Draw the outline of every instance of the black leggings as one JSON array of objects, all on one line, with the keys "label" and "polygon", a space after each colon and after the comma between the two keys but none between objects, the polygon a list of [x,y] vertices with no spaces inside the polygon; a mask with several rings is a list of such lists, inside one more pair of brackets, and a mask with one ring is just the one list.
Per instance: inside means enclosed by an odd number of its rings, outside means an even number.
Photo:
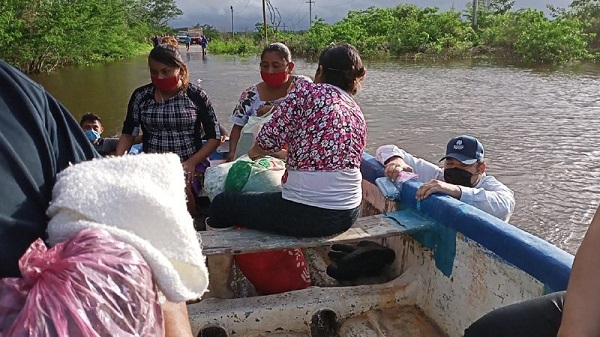
[{"label": "black leggings", "polygon": [[359,207],[348,210],[334,210],[321,208],[298,203],[283,199],[281,192],[223,192],[215,197],[212,202],[208,222],[209,226],[219,228],[238,226],[286,235],[302,237],[316,237],[332,235],[348,230],[357,219],[359,214]]},{"label": "black leggings", "polygon": [[562,291],[506,306],[492,311],[482,317],[476,321],[468,328],[465,331],[464,337],[556,337],[561,322],[565,292]]}]

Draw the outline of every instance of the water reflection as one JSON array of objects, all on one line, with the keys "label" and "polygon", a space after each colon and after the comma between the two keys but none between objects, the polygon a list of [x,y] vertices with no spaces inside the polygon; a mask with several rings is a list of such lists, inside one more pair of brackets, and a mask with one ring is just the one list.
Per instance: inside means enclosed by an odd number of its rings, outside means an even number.
[{"label": "water reflection", "polygon": [[[576,251],[600,198],[600,170],[596,167],[600,160],[600,133],[600,65],[590,64],[537,68],[502,65],[486,60],[469,60],[420,63],[408,60],[367,63],[368,71],[362,91],[355,97],[362,107],[369,127],[368,150],[373,151],[377,146],[393,143],[428,160],[437,161],[443,153],[447,140],[457,134],[468,133],[479,137],[485,146],[489,172],[515,190],[517,206],[510,223],[542,237],[571,252]],[[56,73],[33,76],[62,102],[78,119],[86,110],[101,114],[108,134],[119,133],[129,97],[135,88],[150,81],[144,56],[108,64],[66,69]],[[260,80],[257,58],[214,55],[201,56],[200,48],[182,53],[190,69],[191,81],[201,80],[212,101],[220,121],[229,128],[228,118],[242,90]],[[316,63],[297,60],[296,73],[314,76]]]}]

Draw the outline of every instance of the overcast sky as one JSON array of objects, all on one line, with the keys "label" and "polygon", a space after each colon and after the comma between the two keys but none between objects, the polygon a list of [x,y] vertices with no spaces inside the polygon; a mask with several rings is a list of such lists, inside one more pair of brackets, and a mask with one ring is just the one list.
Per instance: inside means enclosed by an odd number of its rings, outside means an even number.
[{"label": "overcast sky", "polygon": [[[262,0],[176,0],[177,6],[184,12],[183,16],[169,23],[173,28],[192,26],[198,23],[211,25],[222,31],[231,31],[232,17],[230,6],[233,6],[233,25],[235,31],[253,31],[256,23],[262,21]],[[345,17],[350,10],[361,10],[372,6],[380,8],[389,7],[394,7],[401,3],[412,3],[422,8],[436,6],[442,11],[448,10],[453,6],[458,10],[464,10],[471,0],[412,0],[404,1],[382,0],[312,0],[312,17],[318,16],[330,24],[336,22]],[[270,0],[271,5],[279,10],[281,17],[281,29],[285,23],[285,29],[298,30],[303,30],[308,28],[310,20],[308,0]],[[546,9],[546,4],[551,4],[558,7],[568,7],[573,0],[515,0],[515,9],[524,8]],[[267,9],[267,20],[269,23],[269,15]]]}]

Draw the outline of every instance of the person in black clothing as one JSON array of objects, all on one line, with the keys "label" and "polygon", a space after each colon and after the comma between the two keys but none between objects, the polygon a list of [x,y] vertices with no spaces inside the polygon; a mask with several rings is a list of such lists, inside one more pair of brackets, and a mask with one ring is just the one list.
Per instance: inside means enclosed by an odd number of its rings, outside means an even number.
[{"label": "person in black clothing", "polygon": [[91,113],[87,113],[82,116],[80,121],[80,125],[89,141],[90,141],[98,153],[103,156],[113,154],[116,149],[118,138],[104,138],[101,136],[104,130],[99,116],[95,114]]},{"label": "person in black clothing", "polygon": [[30,244],[40,237],[44,238],[48,220],[45,213],[50,200],[57,173],[71,164],[95,158],[98,154],[87,139],[77,122],[65,108],[39,85],[17,70],[0,60],[0,135],[0,177],[3,187],[0,191],[0,277],[19,277],[18,261]]},{"label": "person in black clothing", "polygon": [[200,44],[202,48],[202,54],[205,55],[206,55],[206,49],[209,42],[209,41],[203,34],[201,37]]},{"label": "person in black clothing", "polygon": [[560,291],[509,305],[494,310],[484,315],[465,330],[464,337],[577,337],[600,336],[600,322],[598,318],[600,314],[600,270],[597,266],[597,259],[600,254],[600,207],[598,207],[575,257],[566,292]]},{"label": "person in black clothing", "polygon": [[[104,131],[104,129],[102,125],[101,118],[96,114],[88,112],[83,115],[79,123],[89,141],[90,141],[96,150],[101,156],[114,155],[116,150],[117,144],[119,138],[111,137],[106,138],[101,136]],[[137,135],[134,140],[134,144],[129,151],[130,154],[138,154],[141,150],[142,135]],[[135,133],[139,133],[139,129]],[[137,146],[136,144],[141,144]]]}]

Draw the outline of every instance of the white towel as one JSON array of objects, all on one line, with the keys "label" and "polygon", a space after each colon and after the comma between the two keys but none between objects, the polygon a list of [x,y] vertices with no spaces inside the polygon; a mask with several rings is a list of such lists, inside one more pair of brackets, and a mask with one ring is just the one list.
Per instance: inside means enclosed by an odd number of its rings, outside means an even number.
[{"label": "white towel", "polygon": [[59,174],[53,190],[53,199],[47,212],[50,219],[48,227],[49,243],[53,245],[72,237],[82,229],[91,227],[106,229],[117,239],[130,244],[138,249],[152,270],[153,277],[159,289],[169,301],[178,302],[199,298],[206,290],[208,283],[208,274],[200,244],[193,226],[193,221],[186,208],[185,184],[183,170],[178,156],[174,154],[143,154],[134,156],[112,157],[83,162],[69,167]]}]

